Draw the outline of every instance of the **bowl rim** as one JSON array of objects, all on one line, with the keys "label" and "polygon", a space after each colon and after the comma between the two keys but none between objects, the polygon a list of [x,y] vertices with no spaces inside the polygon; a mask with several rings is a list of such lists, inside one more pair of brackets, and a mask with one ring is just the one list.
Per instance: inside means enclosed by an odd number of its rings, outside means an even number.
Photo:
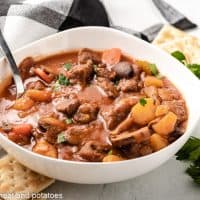
[{"label": "bowl rim", "polygon": [[[143,156],[136,158],[129,159],[121,161],[109,162],[93,162],[79,161],[65,160],[57,158],[53,158],[38,154],[13,142],[8,139],[4,134],[0,133],[0,140],[2,140],[6,142],[10,145],[20,149],[23,153],[29,154],[31,156],[35,156],[39,158],[39,159],[43,159],[50,162],[56,163],[80,165],[92,165],[96,166],[101,165],[112,165],[121,164],[119,165],[127,164],[130,162],[135,162],[153,157],[157,155],[167,151],[170,149],[186,137],[191,135],[197,124],[197,123],[200,119],[200,115],[199,113],[199,117],[189,131],[186,129],[185,133],[179,138],[175,141],[164,148],[156,152],[154,152],[148,155]],[[156,46],[149,43],[138,38],[137,37],[122,31],[114,29],[114,28],[98,26],[86,26],[82,27],[79,27],[73,28],[60,32],[53,34],[35,41],[27,44],[20,48],[19,48],[13,52],[15,54],[24,50],[31,47],[31,46],[41,42],[55,37],[56,36],[63,35],[67,32],[72,32],[82,30],[96,30],[94,31],[103,30],[119,34],[125,37],[131,38],[138,41],[140,44],[145,43],[148,47],[153,49],[159,53],[162,53],[166,58],[166,55],[169,59],[173,59],[178,63],[182,65],[180,62],[161,49]],[[194,80],[192,81],[196,81],[197,86],[200,86],[200,82],[197,77],[194,76],[191,71],[187,69],[188,73],[190,73],[192,76]],[[3,56],[0,60],[0,63],[4,58]],[[188,111],[189,113],[189,109],[187,106]]]}]

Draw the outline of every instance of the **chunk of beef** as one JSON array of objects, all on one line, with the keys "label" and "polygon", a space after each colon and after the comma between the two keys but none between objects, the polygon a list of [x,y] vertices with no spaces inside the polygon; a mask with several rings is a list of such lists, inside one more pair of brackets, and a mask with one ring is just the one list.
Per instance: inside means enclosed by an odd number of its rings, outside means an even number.
[{"label": "chunk of beef", "polygon": [[82,126],[78,125],[80,126],[73,126],[67,129],[64,133],[65,138],[68,143],[72,145],[78,145],[82,143],[87,134],[90,134],[91,130],[92,132],[92,127],[91,127],[87,125],[80,125]]},{"label": "chunk of beef", "polygon": [[132,64],[126,61],[123,61],[118,63],[112,67],[112,70],[116,72],[116,76],[119,78],[129,78],[133,76],[133,71],[134,73],[133,69]]},{"label": "chunk of beef", "polygon": [[82,147],[78,153],[80,156],[89,161],[98,162],[102,161],[102,160],[111,148],[112,147],[108,144],[104,144],[97,141],[89,141],[85,143]]},{"label": "chunk of beef", "polygon": [[86,85],[84,84],[86,84],[91,80],[94,73],[94,70],[92,65],[88,63],[86,64],[77,65],[73,67],[67,72],[67,76],[70,80],[70,83],[74,84],[79,83]]},{"label": "chunk of beef", "polygon": [[178,122],[182,122],[186,120],[187,118],[187,111],[185,103],[183,100],[175,100],[171,101],[163,101],[163,103],[161,104],[166,105],[169,107],[169,110],[177,115]]},{"label": "chunk of beef", "polygon": [[116,72],[112,71],[114,70],[109,70],[106,66],[105,64],[99,64],[95,69],[95,70],[97,77],[101,77],[106,78],[110,80],[114,80],[116,76]]},{"label": "chunk of beef", "polygon": [[77,146],[73,146],[64,144],[60,144],[59,146],[58,144],[58,155],[59,153],[58,157],[65,160],[73,160],[74,152],[75,154],[78,150],[78,147]]},{"label": "chunk of beef", "polygon": [[133,79],[121,79],[119,83],[117,89],[122,91],[123,92],[136,92],[138,90],[137,81]]},{"label": "chunk of beef", "polygon": [[140,143],[146,141],[150,138],[151,134],[150,129],[148,127],[144,127],[135,131],[129,132],[124,132],[120,134],[112,134],[110,135],[110,139],[113,145],[113,146],[117,146],[119,147],[125,145],[127,145],[131,143]]},{"label": "chunk of beef", "polygon": [[146,96],[151,98],[154,99],[155,102],[158,106],[160,103],[160,98],[158,96],[158,92],[157,88],[153,86],[148,86],[150,87],[145,87],[144,86],[143,91]]},{"label": "chunk of beef", "polygon": [[88,61],[92,61],[95,65],[96,64],[101,62],[101,58],[100,58],[99,54],[89,49],[85,48],[84,48],[80,50],[78,54],[78,62],[82,64],[86,64]]},{"label": "chunk of beef", "polygon": [[65,113],[68,117],[71,117],[77,110],[80,104],[79,100],[74,98],[75,99],[66,99],[62,100],[56,105],[56,109],[57,111]]},{"label": "chunk of beef", "polygon": [[80,123],[85,124],[83,123],[88,123],[96,119],[97,117],[97,116],[99,109],[97,105],[95,104],[85,103],[81,105],[78,109],[78,110],[74,116],[74,120]]},{"label": "chunk of beef", "polygon": [[133,71],[134,76],[138,78],[139,78],[140,75],[142,70],[141,69],[137,64],[133,63],[132,65]]},{"label": "chunk of beef", "polygon": [[172,88],[160,88],[162,89],[158,89],[158,94],[160,98],[164,101],[164,100],[168,101],[173,100],[177,100],[181,98],[180,93],[176,90],[178,89]]},{"label": "chunk of beef", "polygon": [[151,154],[153,151],[153,149],[149,146],[151,145],[142,145],[142,147],[140,149],[140,155],[143,156]]},{"label": "chunk of beef", "polygon": [[115,98],[118,96],[118,92],[116,87],[115,87],[114,83],[109,80],[110,79],[102,78],[98,78],[97,81],[97,85],[102,88],[108,97]]},{"label": "chunk of beef", "polygon": [[138,98],[130,97],[126,97],[128,98],[125,98],[116,103],[111,109],[107,110],[103,110],[101,113],[105,121],[108,128],[108,129],[112,130],[120,123],[126,118],[130,111],[133,105],[134,105],[138,102]]},{"label": "chunk of beef", "polygon": [[22,78],[23,79],[24,79],[28,76],[30,75],[31,71],[30,69],[34,66],[34,61],[32,57],[28,57],[26,58],[20,63],[19,67],[19,71]]},{"label": "chunk of beef", "polygon": [[42,81],[38,80],[37,81],[28,83],[26,86],[27,89],[33,89],[40,90],[44,90],[45,89],[45,85]]},{"label": "chunk of beef", "polygon": [[56,142],[57,138],[57,136],[61,131],[65,130],[66,126],[67,125],[63,122],[53,117],[41,117],[38,122],[39,128],[42,132],[44,132],[46,140],[50,143],[54,144]]}]

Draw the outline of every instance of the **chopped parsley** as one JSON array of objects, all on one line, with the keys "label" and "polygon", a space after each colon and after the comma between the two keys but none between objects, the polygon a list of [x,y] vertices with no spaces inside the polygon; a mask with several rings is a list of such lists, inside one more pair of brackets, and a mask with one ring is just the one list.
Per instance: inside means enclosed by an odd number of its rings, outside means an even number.
[{"label": "chopped parsley", "polygon": [[175,155],[177,156],[176,159],[178,160],[182,160],[189,161],[190,166],[187,168],[186,173],[191,176],[192,179],[198,184],[200,184],[200,139],[199,139],[195,137],[190,137],[189,139],[179,152]]},{"label": "chopped parsley", "polygon": [[58,145],[60,143],[66,142],[66,139],[64,133],[63,132],[61,133],[57,136],[57,141]]},{"label": "chopped parsley", "polygon": [[67,124],[72,124],[73,122],[71,118],[68,118],[65,120]]},{"label": "chopped parsley", "polygon": [[108,155],[112,155],[113,153],[113,151],[111,149],[108,153]]},{"label": "chopped parsley", "polygon": [[147,101],[143,98],[142,97],[139,101],[139,103],[143,106],[145,106],[147,103]]},{"label": "chopped parsley", "polygon": [[63,69],[66,69],[68,71],[71,69],[72,65],[71,63],[65,63],[63,67],[65,68]]},{"label": "chopped parsley", "polygon": [[181,52],[179,51],[175,51],[170,54],[182,63],[184,64],[186,60],[186,59],[185,55]]},{"label": "chopped parsley", "polygon": [[149,67],[151,71],[152,75],[157,76],[159,73],[156,65],[154,64],[149,64]]},{"label": "chopped parsley", "polygon": [[61,86],[62,85],[68,86],[70,83],[70,81],[66,78],[68,77],[66,77],[62,74],[61,73],[58,77],[58,82]]}]

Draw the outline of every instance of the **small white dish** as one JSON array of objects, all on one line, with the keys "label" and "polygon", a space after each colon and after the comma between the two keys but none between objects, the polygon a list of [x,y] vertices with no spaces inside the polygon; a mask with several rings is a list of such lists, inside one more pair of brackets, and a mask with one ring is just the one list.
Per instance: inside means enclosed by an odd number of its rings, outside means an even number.
[{"label": "small white dish", "polygon": [[[200,117],[200,91],[199,93],[200,83],[198,79],[178,61],[171,56],[156,47],[126,33],[109,28],[99,27],[81,27],[61,32],[30,44],[18,50],[14,53],[17,63],[29,56],[36,58],[46,57],[48,55],[80,48],[86,47],[99,50],[115,47],[121,48],[123,52],[133,57],[146,60],[156,64],[158,67],[161,73],[169,78],[181,92],[186,101],[189,112],[189,117],[187,129],[184,135],[172,144],[165,148],[155,153],[143,157],[119,162],[107,163],[90,163],[61,160],[50,158],[36,154],[8,140],[7,138],[0,134],[0,145],[10,154],[23,164],[33,170],[50,177],[60,180],[77,183],[93,184],[108,183],[121,181],[136,177],[152,170],[164,163],[180,149],[192,133]],[[8,77],[10,73],[5,59],[4,58],[0,60],[0,89],[9,83]]]}]

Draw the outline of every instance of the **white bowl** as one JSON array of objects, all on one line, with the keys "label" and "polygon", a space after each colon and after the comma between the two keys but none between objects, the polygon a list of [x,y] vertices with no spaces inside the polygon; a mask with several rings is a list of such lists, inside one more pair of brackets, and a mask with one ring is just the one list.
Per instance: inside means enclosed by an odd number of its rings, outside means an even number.
[{"label": "white bowl", "polygon": [[[50,158],[36,154],[15,144],[2,135],[0,133],[0,144],[7,152],[13,156],[20,162],[33,170],[50,177],[69,182],[91,184],[109,183],[121,181],[136,177],[152,170],[164,163],[179,150],[190,136],[196,125],[200,116],[200,85],[198,79],[179,62],[166,53],[160,50],[152,45],[130,35],[110,28],[96,27],[84,27],[82,28],[77,28],[61,32],[28,45],[16,51],[15,56],[17,63],[18,63],[28,56],[38,57],[42,57],[47,55],[79,48],[86,47],[94,49],[105,49],[113,47],[121,48],[124,52],[130,56],[156,63],[161,73],[167,76],[176,86],[181,92],[186,101],[189,112],[189,117],[187,129],[184,135],[164,149],[150,155],[138,158],[119,162],[107,163],[92,163],[68,161],[55,159]],[[6,60],[1,58],[0,63],[0,85],[6,85],[9,72]]]}]

